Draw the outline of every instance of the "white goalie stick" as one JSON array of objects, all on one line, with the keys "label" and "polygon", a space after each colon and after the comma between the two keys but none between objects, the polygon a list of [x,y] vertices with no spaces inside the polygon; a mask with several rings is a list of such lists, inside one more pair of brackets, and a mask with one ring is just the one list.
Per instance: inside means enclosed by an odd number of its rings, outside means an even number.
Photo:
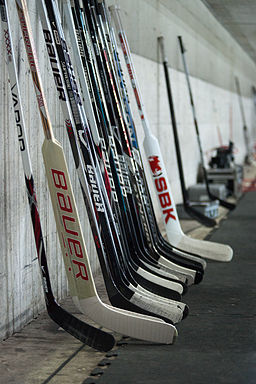
[{"label": "white goalie stick", "polygon": [[14,54],[11,34],[9,28],[9,22],[8,11],[6,5],[5,0],[0,0],[2,30],[6,48],[7,64],[10,82],[10,87],[12,96],[14,112],[19,144],[24,172],[25,181],[31,217],[39,264],[41,274],[46,306],[47,311],[51,319],[66,331],[84,343],[100,351],[108,351],[114,346],[115,340],[113,336],[82,321],[78,319],[61,307],[56,301],[52,291],[46,255],[37,202],[31,163],[27,139],[26,130],[23,113]]},{"label": "white goalie stick", "polygon": [[145,149],[149,162],[153,183],[155,187],[164,221],[168,239],[171,245],[180,250],[200,256],[209,259],[220,261],[231,261],[233,253],[232,248],[226,245],[190,238],[184,234],[181,227],[174,202],[169,185],[158,142],[154,136],[152,136],[146,116],[140,93],[138,88],[138,84],[126,36],[121,23],[119,9],[116,5],[109,8],[114,21],[121,45],[135,97],[142,123],[145,135],[144,144]]},{"label": "white goalie stick", "polygon": [[[122,274],[122,271],[116,259],[115,250],[112,244],[112,237],[106,224],[105,209],[97,210],[97,216],[103,218],[99,227],[103,236],[107,237],[104,245],[109,251],[107,255],[108,259],[107,266],[103,265],[102,272],[110,267],[113,278],[105,280],[107,287],[110,283],[110,291],[107,289],[111,303],[115,306],[145,314],[151,314],[161,318],[169,322],[177,322],[187,315],[188,308],[185,304],[173,301],[169,301],[168,306],[160,305],[158,298],[151,295],[147,297],[135,286],[126,280],[126,276]],[[81,100],[76,82],[76,78],[69,55],[65,38],[62,28],[57,3],[54,1],[45,1],[45,6],[56,46],[56,50],[58,54],[61,65],[61,70],[63,73],[63,78],[68,91],[67,92],[75,122],[75,127],[77,134],[85,168],[90,164],[90,169],[95,167],[88,156],[88,153],[90,157],[90,147],[94,150],[92,145],[86,142],[89,136],[89,128],[82,106]],[[53,54],[53,46],[47,45],[47,50]],[[74,135],[72,125],[69,128],[69,136]],[[47,37],[47,42],[49,43],[48,31],[43,30]],[[84,134],[83,140],[79,137]],[[59,61],[54,61],[55,66]],[[98,252],[100,249],[96,243]],[[99,187],[96,192],[100,193]],[[118,235],[119,234],[115,234],[116,240]],[[95,178],[95,187],[97,181]],[[88,213],[90,219],[90,210]],[[101,258],[98,259],[102,262]]]},{"label": "white goalie stick", "polygon": [[151,320],[113,309],[103,304],[98,297],[91,272],[80,223],[64,155],[62,147],[54,138],[46,104],[42,89],[37,61],[34,48],[32,41],[32,33],[29,21],[28,13],[24,0],[16,0],[16,4],[32,77],[35,88],[40,114],[45,134],[45,138],[42,150],[47,177],[61,246],[72,298],[77,302],[77,306],[92,319],[106,328],[141,339],[155,342],[172,343],[177,332],[175,327],[158,320]]}]

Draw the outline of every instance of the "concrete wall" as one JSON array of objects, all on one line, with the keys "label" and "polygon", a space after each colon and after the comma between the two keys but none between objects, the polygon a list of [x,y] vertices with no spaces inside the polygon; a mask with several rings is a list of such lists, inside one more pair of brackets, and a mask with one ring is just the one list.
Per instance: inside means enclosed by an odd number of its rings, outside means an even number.
[{"label": "concrete wall", "polygon": [[226,30],[222,27],[201,0],[130,0],[107,0],[108,4],[118,3],[122,11],[123,24],[127,33],[131,50],[137,54],[153,61],[159,62],[159,53],[156,38],[162,34],[165,38],[166,51],[170,66],[175,69],[183,71],[182,61],[180,57],[177,36],[182,35],[187,52],[187,57],[191,75],[225,89],[235,92],[234,75],[239,76],[241,82],[244,95],[251,96],[251,85],[256,83],[255,64]]},{"label": "concrete wall", "polygon": [[[162,66],[159,62],[159,53],[156,40],[160,34],[165,35],[167,53],[171,67],[170,72],[172,83],[186,179],[188,185],[195,183],[197,166],[199,159],[186,86],[176,38],[177,34],[182,34],[188,50],[187,58],[192,76],[192,83],[196,104],[200,130],[204,152],[219,145],[216,124],[220,127],[224,145],[228,141],[230,129],[230,110],[232,114],[233,139],[238,148],[237,161],[241,163],[245,152],[242,130],[242,125],[233,78],[235,74],[239,76],[241,83],[248,127],[253,138],[255,127],[255,114],[250,96],[250,87],[255,82],[256,69],[254,64],[209,12],[199,0],[192,1],[120,0],[120,4],[124,11],[123,20],[130,43],[144,101],[153,132],[158,136],[174,194],[177,203],[181,200],[175,154]],[[1,181],[0,188],[0,205],[1,219],[0,242],[2,250],[0,261],[0,338],[4,338],[20,328],[45,307],[33,236],[24,184],[22,166],[17,141],[7,74],[4,58],[3,38],[1,39],[0,92],[1,123],[0,138]],[[67,287],[45,176],[41,151],[43,140],[43,133],[37,110],[34,93],[13,1],[9,1],[18,67],[33,168],[42,223],[54,293],[59,300],[67,295]],[[44,47],[40,23],[38,18],[35,0],[27,0],[39,58],[40,66],[55,135],[64,147],[81,218],[87,247],[93,270],[97,269],[97,262],[86,213],[81,196],[72,158],[63,125],[60,108],[56,102],[56,96]],[[143,142],[143,134],[132,94],[129,94],[140,141]]]}]

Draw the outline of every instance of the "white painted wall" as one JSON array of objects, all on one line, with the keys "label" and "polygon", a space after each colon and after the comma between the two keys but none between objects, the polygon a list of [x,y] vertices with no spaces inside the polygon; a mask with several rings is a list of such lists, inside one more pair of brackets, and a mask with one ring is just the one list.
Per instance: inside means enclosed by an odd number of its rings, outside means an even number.
[{"label": "white painted wall", "polygon": [[[242,125],[237,98],[231,83],[234,74],[240,74],[247,120],[251,135],[255,138],[255,114],[249,95],[249,86],[256,78],[255,65],[209,13],[199,0],[194,1],[134,0],[119,0],[124,10],[124,23],[127,27],[127,34],[130,41],[138,77],[148,116],[154,133],[158,136],[176,202],[181,202],[179,182],[162,66],[159,62],[157,51],[156,39],[159,34],[168,31],[169,41],[167,51],[170,63],[176,69],[170,70],[186,178],[188,186],[196,182],[196,169],[199,159],[184,75],[181,71],[181,61],[178,53],[176,33],[184,34],[189,50],[188,60],[191,64],[192,82],[204,152],[219,144],[216,127],[217,122],[221,129],[224,145],[229,137],[229,111],[232,107],[233,125],[233,139],[239,149],[236,159],[240,163],[244,156],[244,144],[242,132]],[[2,253],[0,260],[0,339],[5,338],[19,329],[44,308],[43,294],[24,184],[22,166],[17,141],[4,54],[3,39],[0,39],[0,126],[0,210],[1,214],[0,231],[0,241]],[[54,293],[59,300],[67,295],[67,285],[51,207],[46,182],[41,151],[43,140],[43,134],[35,100],[34,93],[13,0],[9,1],[18,67],[30,148],[39,205]],[[37,14],[35,0],[27,0],[38,53],[43,82],[56,137],[63,145],[66,155],[83,227],[87,247],[93,270],[97,269],[98,265],[87,217],[81,195],[67,138],[64,129],[47,58],[45,52],[40,23]],[[132,93],[130,96],[140,141],[142,142],[143,135]],[[217,114],[213,111],[215,102]]]}]

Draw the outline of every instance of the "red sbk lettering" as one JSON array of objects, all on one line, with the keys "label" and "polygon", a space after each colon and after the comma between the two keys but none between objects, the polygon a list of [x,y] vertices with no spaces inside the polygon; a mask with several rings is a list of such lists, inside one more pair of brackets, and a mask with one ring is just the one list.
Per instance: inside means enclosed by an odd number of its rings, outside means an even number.
[{"label": "red sbk lettering", "polygon": [[[60,190],[57,194],[58,204],[61,211],[63,212],[62,217],[63,224],[66,232],[68,245],[70,254],[81,260],[72,259],[72,263],[78,267],[79,271],[76,275],[76,279],[81,277],[84,280],[88,280],[88,275],[86,266],[82,260],[84,257],[82,247],[80,241],[77,239],[72,238],[68,235],[78,236],[78,232],[71,229],[71,223],[75,223],[75,218],[67,214],[74,212],[73,209],[70,197],[69,195],[64,195]],[[64,172],[57,170],[51,168],[53,180],[56,189],[67,191],[67,185],[65,176]]]},{"label": "red sbk lettering", "polygon": [[165,179],[162,175],[161,177],[155,179],[155,185],[158,192],[158,196],[162,210],[165,215],[165,221],[166,225],[167,223],[170,218],[174,220],[176,220],[176,218],[173,214],[174,210],[171,206],[172,204],[170,196],[168,191],[167,190],[167,184]]}]

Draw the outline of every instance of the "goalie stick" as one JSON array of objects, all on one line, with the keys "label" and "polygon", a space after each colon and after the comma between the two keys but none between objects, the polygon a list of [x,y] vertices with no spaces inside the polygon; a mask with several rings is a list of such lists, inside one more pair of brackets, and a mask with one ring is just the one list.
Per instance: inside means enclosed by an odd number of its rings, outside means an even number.
[{"label": "goalie stick", "polygon": [[176,329],[168,324],[165,324],[156,320],[149,320],[120,312],[105,305],[101,302],[97,294],[92,276],[81,229],[68,172],[62,147],[54,138],[50,122],[47,108],[42,90],[37,61],[32,41],[32,33],[31,28],[28,22],[28,14],[24,0],[16,0],[16,4],[33,81],[39,109],[45,134],[45,140],[42,149],[50,192],[52,199],[55,217],[68,278],[72,297],[86,314],[97,322],[109,329],[113,329],[123,334],[132,334],[132,337],[148,340],[166,343],[171,343],[176,334]]},{"label": "goalie stick", "polygon": [[[233,251],[229,246],[191,238],[185,235],[182,230],[176,210],[174,202],[169,188],[167,190],[168,184],[165,177],[166,173],[162,174],[161,169],[161,163],[157,157],[156,167],[154,168],[156,174],[153,178],[153,182],[156,187],[155,180],[157,182],[159,178],[163,178],[166,186],[165,190],[170,201],[170,208],[171,220],[165,221],[168,240],[176,249],[190,253],[209,259],[221,261],[229,261],[232,259]],[[109,8],[114,21],[121,45],[132,86],[135,96],[138,108],[145,132],[146,138],[150,136],[148,121],[145,117],[143,106],[140,95],[138,91],[138,85],[134,68],[126,36],[121,24],[118,6],[111,6]],[[154,153],[154,144],[152,150],[151,154]]]},{"label": "goalie stick", "polygon": [[100,351],[108,351],[114,346],[115,340],[113,336],[78,319],[60,306],[56,301],[52,291],[46,255],[37,202],[31,163],[27,139],[26,129],[22,107],[16,67],[11,34],[9,28],[9,22],[8,11],[6,5],[5,0],[0,0],[2,30],[4,35],[5,44],[6,48],[7,64],[10,82],[10,87],[12,96],[15,119],[24,174],[30,212],[37,252],[44,293],[46,308],[49,315],[52,320],[66,331],[84,343]]},{"label": "goalie stick", "polygon": [[187,84],[189,93],[190,102],[192,110],[195,129],[200,156],[204,180],[206,186],[206,190],[208,195],[211,200],[218,200],[220,204],[221,205],[226,208],[230,210],[235,209],[236,205],[228,202],[216,196],[211,192],[208,179],[207,172],[205,165],[204,159],[201,142],[198,125],[196,113],[195,106],[193,98],[192,90],[190,82],[188,69],[185,57],[185,50],[183,44],[182,38],[183,37],[179,36],[178,37],[180,48],[186,79]]},{"label": "goalie stick", "polygon": [[[112,239],[108,229],[104,212],[98,209],[97,216],[102,218],[100,229],[102,234],[105,238],[105,248],[112,252],[107,252],[108,261],[108,265],[104,267],[106,271],[110,267],[112,276],[114,280],[114,286],[109,279],[106,283],[107,287],[111,286],[111,290],[108,292],[111,303],[125,309],[131,309],[146,314],[153,313],[158,317],[163,317],[166,321],[170,321],[167,316],[171,316],[175,322],[176,322],[182,311],[186,314],[186,307],[182,304],[178,303],[174,304],[174,302],[169,310],[157,306],[155,301],[149,298],[145,297],[139,292],[131,290],[132,285],[128,286],[124,280],[124,276],[118,264],[112,264],[119,262],[115,255],[115,248],[113,248]],[[66,84],[71,105],[75,118],[75,124],[78,135],[79,144],[81,147],[85,163],[85,166],[90,161],[88,153],[89,147],[93,149],[92,143],[86,144],[87,137],[87,133],[90,137],[87,124],[81,103],[76,82],[64,37],[60,21],[60,18],[56,2],[47,2],[45,4],[56,45],[57,52],[60,57],[61,67],[65,75],[64,80]],[[73,132],[73,128],[69,126],[69,136]],[[84,127],[88,130],[86,134],[78,131],[84,131]],[[76,88],[76,97],[72,96]],[[82,141],[80,132],[84,135]],[[51,44],[51,53],[53,48]],[[115,284],[118,284],[117,290]],[[102,259],[99,260],[102,264]],[[90,169],[94,167],[91,165]],[[173,307],[174,312],[171,311]],[[116,243],[118,247],[120,245]],[[96,183],[96,178],[94,183]],[[116,235],[116,240],[118,240]],[[119,291],[121,291],[121,296]]]}]

